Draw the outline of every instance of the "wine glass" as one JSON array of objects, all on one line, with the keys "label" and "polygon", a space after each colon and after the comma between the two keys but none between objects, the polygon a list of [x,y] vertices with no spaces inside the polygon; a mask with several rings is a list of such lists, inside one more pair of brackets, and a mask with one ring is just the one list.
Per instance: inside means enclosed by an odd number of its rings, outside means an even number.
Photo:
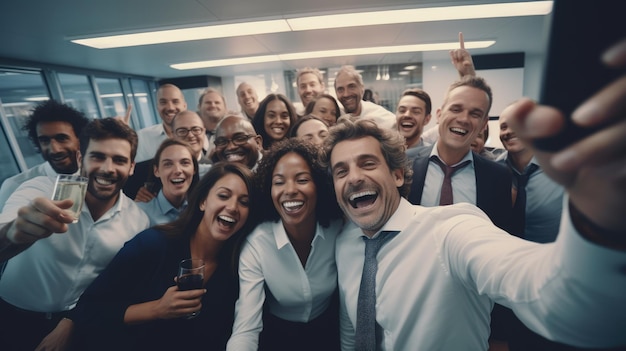
[{"label": "wine glass", "polygon": [[[204,268],[205,266],[203,260],[199,259],[183,259],[179,265],[179,270],[177,278],[177,285],[179,290],[183,291],[203,288],[204,272]],[[196,311],[184,317],[188,319],[194,318],[200,314],[200,311]]]}]

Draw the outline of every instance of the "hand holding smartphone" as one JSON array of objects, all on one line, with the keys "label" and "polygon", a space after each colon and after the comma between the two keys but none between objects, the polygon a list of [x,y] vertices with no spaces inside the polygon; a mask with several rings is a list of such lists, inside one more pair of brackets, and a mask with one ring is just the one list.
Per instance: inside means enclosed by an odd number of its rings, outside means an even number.
[{"label": "hand holding smartphone", "polygon": [[563,113],[566,119],[564,128],[555,136],[535,140],[535,147],[545,151],[557,151],[597,131],[601,126],[594,128],[583,128],[574,124],[571,119],[572,112],[595,93],[621,75],[622,71],[606,67],[601,61],[601,53],[626,36],[626,27],[623,23],[623,3],[616,1],[605,1],[599,0],[592,3],[569,0],[556,0],[553,7],[547,53],[540,100],[541,104],[556,107]]}]

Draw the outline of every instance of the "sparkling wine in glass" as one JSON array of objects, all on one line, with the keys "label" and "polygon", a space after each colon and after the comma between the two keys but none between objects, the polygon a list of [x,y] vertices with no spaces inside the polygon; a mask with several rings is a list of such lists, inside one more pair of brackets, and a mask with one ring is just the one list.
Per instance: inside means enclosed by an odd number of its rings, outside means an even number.
[{"label": "sparkling wine in glass", "polygon": [[58,201],[59,200],[72,199],[73,204],[67,211],[71,212],[74,218],[73,223],[78,222],[84,201],[87,187],[88,179],[79,175],[59,174],[57,177],[53,193],[52,200]]}]

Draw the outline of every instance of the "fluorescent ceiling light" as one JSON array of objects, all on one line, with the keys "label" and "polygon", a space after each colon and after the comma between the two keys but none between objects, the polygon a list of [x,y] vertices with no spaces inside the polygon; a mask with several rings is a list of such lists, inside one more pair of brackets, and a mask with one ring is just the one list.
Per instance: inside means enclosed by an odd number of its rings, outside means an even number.
[{"label": "fluorescent ceiling light", "polygon": [[45,96],[36,96],[32,97],[28,97],[23,100],[35,102],[48,101],[49,99],[49,97]]},{"label": "fluorescent ceiling light", "polygon": [[100,49],[157,44],[187,41],[219,38],[270,33],[286,32],[291,30],[286,21],[282,20],[273,20],[269,21],[262,21],[217,25],[167,30],[163,30],[139,33],[108,36],[93,38],[77,39],[71,40],[71,42]]},{"label": "fluorescent ceiling light", "polygon": [[527,2],[456,6],[395,10],[318,16],[286,19],[293,31],[374,25],[422,22],[471,19],[544,15],[551,13],[553,1],[538,1],[536,2]]},{"label": "fluorescent ceiling light", "polygon": [[[175,69],[183,70],[226,66],[230,66],[246,64],[296,60],[329,57],[335,57],[365,55],[374,54],[383,54],[407,52],[414,52],[435,51],[457,49],[459,44],[456,42],[406,45],[374,47],[332,50],[316,51],[270,55],[246,57],[224,59],[194,62],[174,64],[169,66]],[[465,42],[465,49],[471,49],[485,48],[494,45],[495,41],[475,41]]]},{"label": "fluorescent ceiling light", "polygon": [[138,33],[114,35],[91,38],[70,38],[71,42],[100,49],[167,43],[261,34],[360,26],[405,23],[503,17],[545,15],[551,13],[553,1],[535,1],[525,2],[439,7],[355,13],[306,17],[213,25],[188,28],[150,31]]}]

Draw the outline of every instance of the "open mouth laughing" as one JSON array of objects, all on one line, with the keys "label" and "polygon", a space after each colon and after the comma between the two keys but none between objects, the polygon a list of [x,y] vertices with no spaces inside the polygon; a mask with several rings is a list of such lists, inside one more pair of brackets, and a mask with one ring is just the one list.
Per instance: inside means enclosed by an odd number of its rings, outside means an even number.
[{"label": "open mouth laughing", "polygon": [[451,127],[449,130],[453,133],[461,136],[465,136],[468,132],[468,130],[462,128],[456,127]]},{"label": "open mouth laughing", "polygon": [[362,192],[355,193],[349,196],[349,202],[352,207],[356,209],[359,208],[363,208],[372,205],[376,200],[378,196],[377,192],[371,190],[361,191]]},{"label": "open mouth laughing", "polygon": [[304,202],[302,201],[287,201],[282,203],[282,206],[284,210],[288,213],[295,212],[302,208],[304,206]]},{"label": "open mouth laughing", "polygon": [[222,225],[230,228],[234,227],[237,222],[238,221],[234,218],[226,215],[219,215],[217,218],[218,222]]}]

